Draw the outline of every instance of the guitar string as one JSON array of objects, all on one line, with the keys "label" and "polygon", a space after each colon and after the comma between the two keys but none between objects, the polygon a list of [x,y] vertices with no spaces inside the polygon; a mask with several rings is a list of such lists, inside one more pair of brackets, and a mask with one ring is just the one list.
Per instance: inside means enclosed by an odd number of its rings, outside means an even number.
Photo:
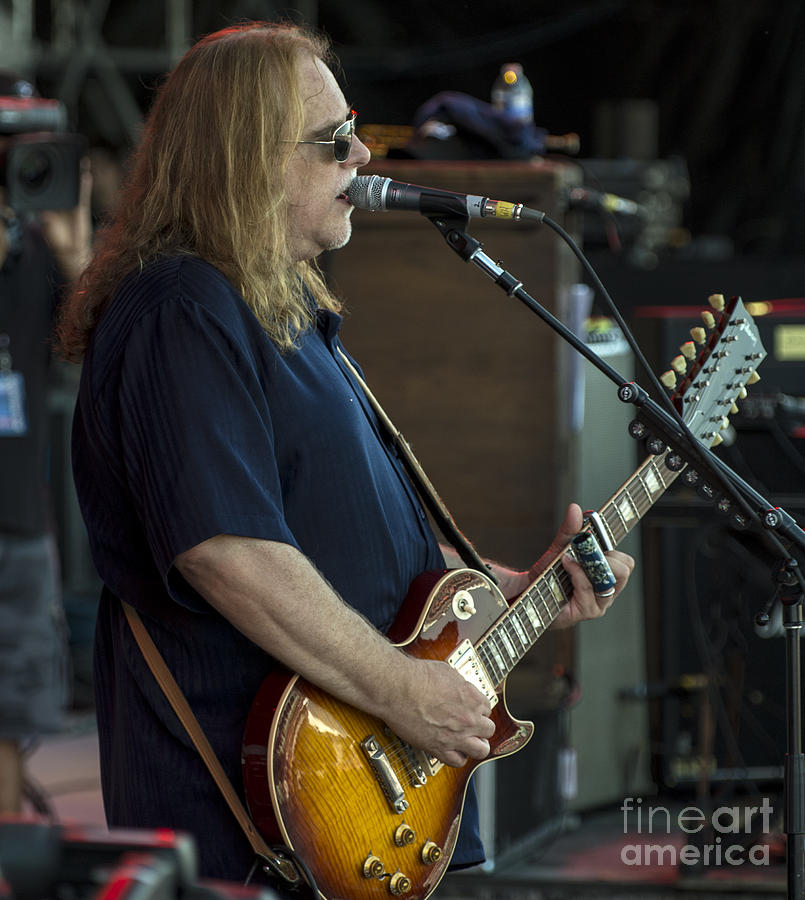
[{"label": "guitar string", "polygon": [[[561,566],[561,560],[556,560],[543,574],[543,579],[550,573],[561,589],[562,599],[561,604],[550,589],[539,584],[532,585],[525,599],[531,604],[540,624],[539,630],[527,619],[520,618],[520,626],[533,632],[533,641],[527,646],[515,637],[522,649],[518,654],[510,637],[508,647],[501,632],[489,636],[498,643],[489,645],[483,639],[475,649],[497,686],[530,647],[547,628],[567,601],[567,597],[571,584],[570,578]],[[416,784],[416,769],[403,742],[396,736],[385,734],[386,744],[381,746],[389,762],[400,769],[406,778]],[[512,612],[511,607],[504,615],[508,617]]]},{"label": "guitar string", "polygon": [[[383,737],[388,743],[384,745],[378,737],[378,741],[385,756],[389,763],[398,765],[404,774],[411,783],[416,783],[416,770],[404,742],[398,736],[388,733],[384,733]],[[410,753],[417,753],[412,747]],[[395,771],[395,775],[399,778],[399,773]]]},{"label": "guitar string", "polygon": [[[552,622],[566,603],[570,580],[558,559],[552,563],[540,577],[506,613],[485,637],[480,640],[476,648],[496,687]],[[531,630],[535,637],[529,646],[524,646],[517,636],[515,629],[510,623],[513,616],[517,616],[522,633]],[[549,576],[560,589],[561,601],[557,599],[553,590],[546,585]],[[537,627],[529,620],[528,613],[529,605],[541,624]],[[515,642],[521,645],[520,651],[516,648]],[[521,617],[524,611],[526,618]]]}]

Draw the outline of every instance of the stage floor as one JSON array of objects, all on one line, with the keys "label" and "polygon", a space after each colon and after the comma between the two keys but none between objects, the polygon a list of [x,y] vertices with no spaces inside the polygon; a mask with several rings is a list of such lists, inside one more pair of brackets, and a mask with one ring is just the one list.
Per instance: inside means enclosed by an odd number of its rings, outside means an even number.
[{"label": "stage floor", "polygon": [[[740,898],[744,900],[786,895],[786,870],[783,841],[774,829],[779,825],[779,809],[769,813],[752,840],[744,832],[743,820],[731,812],[732,800],[717,820],[721,830],[687,835],[679,826],[679,812],[687,804],[689,813],[683,823],[688,829],[696,828],[692,801],[670,800],[666,808],[658,797],[632,803],[629,809],[615,808],[578,815],[572,813],[541,833],[553,832],[554,838],[520,842],[521,851],[498,854],[501,861],[486,872],[476,869],[448,876],[434,893],[437,900],[564,900],[568,898],[653,898]],[[41,741],[29,758],[29,769],[35,784],[60,821],[91,826],[104,826],[98,763],[97,738],[91,713],[71,718],[67,731]],[[779,798],[773,793],[768,804],[773,809]],[[654,809],[649,833],[649,806]],[[746,800],[734,801],[741,808]]]},{"label": "stage floor", "polygon": [[[664,826],[653,834],[636,833],[635,822],[627,823],[631,830],[625,831],[623,809],[612,809],[568,817],[565,829],[556,838],[522,854],[522,858],[516,861],[507,856],[504,866],[496,866],[488,873],[459,873],[447,877],[438,894],[440,900],[508,898],[512,900],[548,900],[552,898],[576,898],[650,897],[654,899],[668,897],[753,898],[786,895],[786,870],[783,839],[776,834],[761,835],[746,853],[741,842],[745,835],[724,834],[716,844],[712,836],[696,843],[694,835],[686,835],[675,826],[669,834]],[[661,802],[652,798],[651,802],[656,808]],[[733,860],[731,864],[724,859],[726,853]],[[682,809],[675,800],[672,809]]]},{"label": "stage floor", "polygon": [[[690,799],[630,798],[617,808],[568,815],[539,832],[552,836],[542,839],[538,833],[531,847],[522,839],[514,853],[502,853],[501,864],[482,874],[458,873],[448,877],[439,894],[440,900],[504,898],[530,900],[554,898],[671,897],[750,898],[786,895],[787,879],[784,836],[779,833],[782,821],[778,795],[775,791],[752,802],[745,798],[719,800],[706,814]],[[745,813],[753,804],[757,810],[749,826]]]}]

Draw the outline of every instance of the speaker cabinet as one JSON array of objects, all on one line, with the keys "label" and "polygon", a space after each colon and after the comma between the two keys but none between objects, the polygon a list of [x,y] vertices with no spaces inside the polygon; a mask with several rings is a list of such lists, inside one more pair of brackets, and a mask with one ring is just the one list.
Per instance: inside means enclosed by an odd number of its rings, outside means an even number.
[{"label": "speaker cabinet", "polygon": [[[711,504],[677,484],[644,522],[643,533],[648,625],[648,695],[654,698],[651,703],[651,732],[654,746],[653,765],[656,780],[665,787],[688,791],[698,782],[780,779],[786,746],[785,701],[785,645],[778,606],[770,627],[758,628],[753,620],[774,592],[773,568],[778,564],[754,535],[736,532]],[[805,358],[805,299],[766,300],[749,306],[768,355],[759,368],[761,380],[739,404],[718,455],[773,505],[782,506],[802,525],[805,520],[805,405],[801,366]],[[648,354],[668,361],[677,351],[685,326],[697,324],[699,308],[647,307],[634,310]]]},{"label": "speaker cabinet", "polygon": [[[785,702],[785,643],[778,604],[769,626],[760,629],[753,620],[776,588],[772,578],[773,560],[735,531],[706,503],[683,492],[667,499],[645,523],[643,547],[647,580],[646,593],[653,601],[648,614],[649,652],[648,693],[652,698],[651,730],[654,748],[653,764],[656,782],[670,789],[690,790],[701,780],[712,782],[781,779],[786,745]],[[805,521],[805,497],[787,497],[785,506],[799,522]]]}]

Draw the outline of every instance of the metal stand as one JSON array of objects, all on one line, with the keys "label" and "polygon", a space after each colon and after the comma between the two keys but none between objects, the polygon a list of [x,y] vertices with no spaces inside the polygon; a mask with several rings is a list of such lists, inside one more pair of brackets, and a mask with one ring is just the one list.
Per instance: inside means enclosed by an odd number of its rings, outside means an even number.
[{"label": "metal stand", "polygon": [[783,608],[783,622],[785,630],[787,687],[786,692],[787,728],[787,749],[784,778],[785,790],[785,830],[787,841],[786,857],[787,861],[788,898],[805,898],[805,757],[802,752],[801,685],[802,670],[801,665],[800,640],[803,623],[803,592],[799,581],[797,560],[787,559],[778,575],[781,586],[781,601]]},{"label": "metal stand", "polygon": [[[787,549],[793,545],[805,551],[805,533],[785,510],[773,506],[690,434],[687,427],[673,408],[667,412],[659,407],[638,384],[626,380],[524,290],[522,282],[496,264],[481,249],[481,244],[467,233],[468,218],[455,213],[426,215],[443,235],[448,245],[463,259],[474,263],[509,295],[519,299],[618,387],[618,398],[637,407],[644,422],[667,444],[689,461],[740,509],[748,522],[761,526],[758,540],[772,546],[781,563],[776,578],[783,607],[786,639],[787,716],[788,742],[784,773],[785,786],[788,892],[788,900],[805,900],[805,757],[802,752],[801,681],[800,637],[803,621],[803,601],[805,582],[797,564]],[[523,218],[536,219],[552,228],[566,241],[588,271],[612,309],[628,340],[642,362],[642,355],[592,267],[566,232],[541,211],[523,209]]]}]

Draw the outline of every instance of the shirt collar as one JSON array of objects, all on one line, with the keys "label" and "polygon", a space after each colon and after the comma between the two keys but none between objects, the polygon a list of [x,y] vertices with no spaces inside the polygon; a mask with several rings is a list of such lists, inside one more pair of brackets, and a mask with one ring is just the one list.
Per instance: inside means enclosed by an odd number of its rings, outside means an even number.
[{"label": "shirt collar", "polygon": [[332,342],[337,336],[343,320],[342,316],[332,311],[319,308],[316,310],[317,324],[319,329],[327,342]]}]

